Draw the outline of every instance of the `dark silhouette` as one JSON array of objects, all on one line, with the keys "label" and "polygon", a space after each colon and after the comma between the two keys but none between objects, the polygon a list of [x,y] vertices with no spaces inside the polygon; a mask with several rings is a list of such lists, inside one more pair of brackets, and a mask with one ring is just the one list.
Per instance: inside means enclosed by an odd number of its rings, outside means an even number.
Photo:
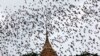
[{"label": "dark silhouette", "polygon": [[92,54],[88,52],[84,51],[86,52],[84,52],[79,55],[75,55],[78,56],[98,56],[97,52],[96,54]]},{"label": "dark silhouette", "polygon": [[31,52],[33,53],[24,54],[23,56],[38,56],[38,54],[36,53]]}]

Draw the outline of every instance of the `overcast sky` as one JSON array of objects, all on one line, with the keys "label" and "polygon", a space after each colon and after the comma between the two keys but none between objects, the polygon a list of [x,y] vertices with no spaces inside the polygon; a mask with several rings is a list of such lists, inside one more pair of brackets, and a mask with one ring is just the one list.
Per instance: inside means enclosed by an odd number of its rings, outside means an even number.
[{"label": "overcast sky", "polygon": [[[49,36],[50,44],[51,42],[52,46],[59,56],[70,55],[74,55],[79,54],[84,51],[88,51],[91,53],[96,53],[100,54],[100,21],[99,17],[100,11],[99,13],[100,8],[99,3],[100,5],[100,1],[88,0],[57,0],[52,1],[52,0],[47,1],[35,0],[0,0],[0,37],[0,56],[11,56],[13,55],[18,56],[22,54],[24,54],[28,52],[32,52],[40,53],[44,44],[45,40],[45,19],[49,19],[48,21],[49,27],[48,25]],[[5,28],[8,26],[8,29]],[[12,24],[12,28],[11,26]],[[63,55],[62,53],[63,51]],[[99,6],[96,6],[97,5]],[[13,21],[14,20],[16,21]],[[24,23],[25,22],[27,23]],[[23,30],[24,29],[26,30]]]}]

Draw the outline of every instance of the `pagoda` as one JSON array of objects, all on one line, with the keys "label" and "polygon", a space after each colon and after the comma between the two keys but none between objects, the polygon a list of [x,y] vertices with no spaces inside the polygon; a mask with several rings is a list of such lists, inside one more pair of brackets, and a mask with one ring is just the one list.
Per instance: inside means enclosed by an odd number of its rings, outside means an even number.
[{"label": "pagoda", "polygon": [[41,56],[57,56],[56,52],[55,52],[50,43],[48,37],[48,32],[46,30],[46,39],[45,43],[43,47],[43,49],[40,55]]}]

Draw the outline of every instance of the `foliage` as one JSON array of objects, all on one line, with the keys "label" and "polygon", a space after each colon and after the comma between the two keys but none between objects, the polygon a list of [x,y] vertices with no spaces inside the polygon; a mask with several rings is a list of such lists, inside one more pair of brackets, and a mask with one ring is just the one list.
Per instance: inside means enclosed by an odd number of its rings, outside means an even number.
[{"label": "foliage", "polygon": [[79,55],[75,55],[78,56],[98,56],[97,52],[96,54],[92,54],[88,52],[84,51],[86,52],[84,52]]},{"label": "foliage", "polygon": [[38,54],[36,53],[31,52],[33,53],[24,54],[23,56],[38,56]]}]

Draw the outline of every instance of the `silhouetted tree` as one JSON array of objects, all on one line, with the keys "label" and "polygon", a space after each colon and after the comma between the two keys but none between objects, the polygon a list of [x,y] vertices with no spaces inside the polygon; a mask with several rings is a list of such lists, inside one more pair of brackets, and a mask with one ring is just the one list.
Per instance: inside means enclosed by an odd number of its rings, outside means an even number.
[{"label": "silhouetted tree", "polygon": [[24,54],[23,56],[38,56],[38,54],[36,53],[31,52],[33,53]]},{"label": "silhouetted tree", "polygon": [[96,54],[92,54],[88,52],[84,51],[86,52],[84,52],[79,55],[75,55],[78,56],[98,56],[97,52]]}]

